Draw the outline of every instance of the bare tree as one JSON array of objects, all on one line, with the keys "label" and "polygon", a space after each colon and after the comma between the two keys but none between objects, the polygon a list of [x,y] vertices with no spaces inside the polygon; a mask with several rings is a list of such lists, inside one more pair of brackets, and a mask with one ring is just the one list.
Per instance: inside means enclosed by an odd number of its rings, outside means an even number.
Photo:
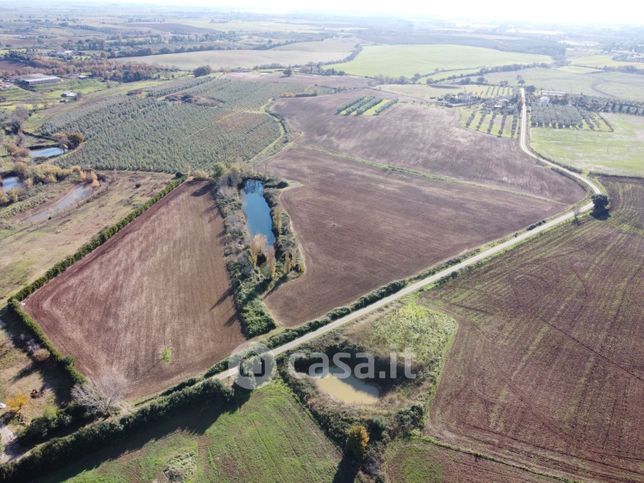
[{"label": "bare tree", "polygon": [[73,401],[82,407],[88,415],[98,417],[108,417],[112,415],[118,414],[123,398],[123,394],[126,383],[125,379],[121,376],[111,374],[102,377],[93,382],[86,382],[81,384],[77,384],[72,388],[71,393]]},{"label": "bare tree", "polygon": [[276,275],[276,261],[275,250],[273,246],[266,246],[264,250],[269,275],[271,279],[274,279]]},{"label": "bare tree", "polygon": [[258,261],[258,256],[264,249],[267,243],[266,237],[262,234],[256,234],[252,239],[250,245],[251,260],[253,265],[256,266]]}]

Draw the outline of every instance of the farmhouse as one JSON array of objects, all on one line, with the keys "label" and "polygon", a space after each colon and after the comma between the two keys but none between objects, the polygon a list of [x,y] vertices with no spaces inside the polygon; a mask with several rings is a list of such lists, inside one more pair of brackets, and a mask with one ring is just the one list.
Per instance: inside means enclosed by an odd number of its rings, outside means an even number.
[{"label": "farmhouse", "polygon": [[52,84],[60,82],[61,80],[59,77],[51,75],[39,74],[30,74],[16,78],[16,83],[23,87],[32,87],[37,85]]}]

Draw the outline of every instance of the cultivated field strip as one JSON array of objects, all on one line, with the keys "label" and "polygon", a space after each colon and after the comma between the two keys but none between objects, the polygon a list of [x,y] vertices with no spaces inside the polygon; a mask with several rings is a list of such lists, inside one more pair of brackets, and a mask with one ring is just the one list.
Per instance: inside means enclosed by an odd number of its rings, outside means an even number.
[{"label": "cultivated field strip", "polygon": [[223,222],[210,193],[211,187],[205,182],[187,182],[167,196],[97,249],[40,289],[25,301],[26,309],[41,325],[56,346],[66,354],[74,354],[77,367],[94,381],[117,386],[128,397],[138,397],[162,390],[202,371],[229,354],[232,349],[245,340],[236,316],[223,254]]},{"label": "cultivated field strip", "polygon": [[586,220],[582,225],[551,233],[490,263],[471,276],[463,278],[425,296],[429,304],[450,314],[459,321],[459,332],[444,371],[427,428],[428,432],[439,439],[523,464],[534,463],[565,475],[582,475],[588,478],[617,481],[637,481],[644,477],[639,450],[644,444],[644,433],[639,423],[644,417],[644,373],[641,368],[644,351],[642,258],[644,239],[640,230],[644,204],[644,183],[634,180],[606,180],[614,204],[609,221]]}]

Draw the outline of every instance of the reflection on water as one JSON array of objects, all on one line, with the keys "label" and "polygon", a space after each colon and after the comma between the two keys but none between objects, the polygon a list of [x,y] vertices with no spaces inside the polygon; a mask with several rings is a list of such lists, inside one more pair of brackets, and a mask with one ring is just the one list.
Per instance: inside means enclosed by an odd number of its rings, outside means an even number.
[{"label": "reflection on water", "polygon": [[48,158],[60,155],[64,153],[65,151],[59,147],[54,146],[52,147],[31,149],[29,150],[31,158]]},{"label": "reflection on water", "polygon": [[260,233],[266,237],[268,245],[272,245],[275,239],[272,229],[272,222],[270,208],[264,197],[264,188],[263,183],[259,180],[250,179],[245,182],[241,193],[243,205],[243,211],[247,221],[247,225],[251,238]]},{"label": "reflection on water", "polygon": [[16,176],[8,176],[10,177],[3,178],[2,181],[1,189],[6,193],[11,190],[15,189],[16,190],[21,190],[25,188],[21,180]]},{"label": "reflection on water", "polygon": [[312,378],[319,390],[327,394],[333,398],[344,403],[353,404],[374,404],[379,401],[380,391],[377,386],[368,383],[363,380],[357,378],[352,374],[345,375],[343,370],[333,365],[329,370],[324,372],[315,374]]}]

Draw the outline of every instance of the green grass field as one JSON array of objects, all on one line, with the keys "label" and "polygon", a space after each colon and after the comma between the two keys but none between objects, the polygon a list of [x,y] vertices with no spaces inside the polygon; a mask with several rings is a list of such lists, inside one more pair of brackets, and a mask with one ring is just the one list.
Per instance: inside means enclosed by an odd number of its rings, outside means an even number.
[{"label": "green grass field", "polygon": [[618,61],[613,59],[611,55],[603,54],[596,55],[592,55],[572,58],[571,60],[572,64],[585,67],[595,67],[599,68],[606,67],[621,67],[630,66],[642,69],[644,66],[641,62]]},{"label": "green grass field", "polygon": [[418,303],[418,297],[413,295],[404,299],[400,306],[377,322],[366,327],[354,336],[360,343],[374,350],[390,350],[401,353],[409,350],[420,365],[428,365],[432,360],[440,359],[442,353],[456,330],[456,322],[447,315],[433,311]]},{"label": "green grass field", "polygon": [[217,413],[206,407],[190,411],[170,422],[162,423],[145,435],[132,435],[125,446],[107,448],[99,458],[83,461],[73,467],[48,477],[50,481],[94,482],[167,481],[170,471],[175,470],[183,478],[169,481],[217,482],[232,481],[260,482],[271,481],[292,481],[325,482],[332,481],[341,458],[337,449],[327,440],[310,415],[305,412],[287,388],[281,383],[273,383],[255,391],[247,402],[232,412]]},{"label": "green grass field", "polygon": [[644,150],[644,117],[619,114],[602,114],[614,128],[615,132],[594,132],[589,130],[567,129],[531,128],[531,145],[538,152],[559,162],[579,168],[606,173],[636,176],[644,176],[644,162],[641,154]]},{"label": "green grass field", "polygon": [[539,88],[546,89],[559,90],[573,94],[583,94],[596,96],[621,98],[636,101],[644,101],[644,76],[636,74],[629,74],[618,72],[578,72],[570,71],[570,66],[564,68],[556,69],[537,68],[511,72],[501,72],[484,75],[489,83],[497,84],[504,80],[515,86],[519,84],[516,77],[521,76],[525,81],[527,85],[534,85]]},{"label": "green grass field", "polygon": [[330,66],[354,75],[369,76],[383,75],[394,77],[403,76],[410,77],[416,74],[429,74],[436,70],[450,70],[483,67],[490,67],[511,64],[528,64],[536,62],[550,62],[550,57],[542,55],[500,51],[486,48],[457,45],[382,45],[365,47],[355,59],[349,62]]},{"label": "green grass field", "polygon": [[329,40],[296,43],[268,50],[218,50],[180,53],[135,57],[125,57],[117,60],[124,62],[140,62],[154,65],[173,66],[186,70],[190,70],[203,65],[209,65],[214,69],[251,68],[261,65],[279,64],[284,66],[293,65],[302,65],[311,62],[325,62],[338,61],[349,55],[356,42],[351,39],[327,39]]}]

